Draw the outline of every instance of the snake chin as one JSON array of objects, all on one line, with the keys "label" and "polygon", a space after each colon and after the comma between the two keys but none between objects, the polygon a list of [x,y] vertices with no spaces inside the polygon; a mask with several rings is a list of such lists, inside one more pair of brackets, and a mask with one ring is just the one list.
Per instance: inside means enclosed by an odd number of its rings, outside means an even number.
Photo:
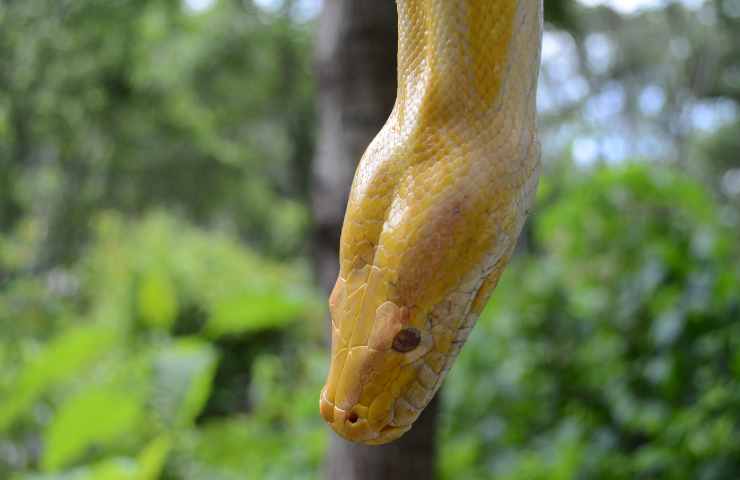
[{"label": "snake chin", "polygon": [[411,425],[399,426],[388,424],[380,426],[371,426],[365,413],[362,408],[354,408],[347,410],[343,410],[327,399],[323,389],[320,398],[320,411],[323,418],[339,436],[349,441],[369,445],[382,445],[396,440],[411,428]]},{"label": "snake chin", "polygon": [[410,429],[410,426],[406,426],[402,427],[398,426],[391,426],[389,425],[382,428],[379,433],[378,437],[364,442],[368,445],[380,445],[388,443],[393,441],[397,439]]}]

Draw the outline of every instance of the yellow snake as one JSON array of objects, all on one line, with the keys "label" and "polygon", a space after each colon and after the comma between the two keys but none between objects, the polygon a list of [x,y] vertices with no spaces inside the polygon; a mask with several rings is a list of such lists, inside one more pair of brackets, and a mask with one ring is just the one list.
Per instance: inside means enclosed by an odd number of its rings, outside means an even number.
[{"label": "yellow snake", "polygon": [[332,322],[331,366],[319,400],[321,415],[339,435],[349,440],[373,445],[392,441],[407,432],[441,384],[495,286],[514,249],[535,192],[539,170],[539,144],[536,134],[535,102],[542,30],[542,0],[398,0],[399,47],[397,100],[390,117],[365,152],[355,174],[341,235],[339,276],[329,300]]}]

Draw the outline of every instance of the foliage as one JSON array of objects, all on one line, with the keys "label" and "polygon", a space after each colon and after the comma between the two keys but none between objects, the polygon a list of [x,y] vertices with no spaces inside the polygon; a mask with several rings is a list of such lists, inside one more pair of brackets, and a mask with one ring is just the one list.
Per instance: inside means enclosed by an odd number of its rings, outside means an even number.
[{"label": "foliage", "polygon": [[[17,479],[30,478],[160,478],[160,472],[180,478],[213,478],[212,471],[224,478],[265,478],[269,473],[283,479],[288,473],[315,470],[321,458],[324,432],[315,413],[315,395],[322,377],[321,314],[313,293],[307,286],[305,268],[299,264],[281,265],[261,259],[229,236],[204,232],[160,212],[131,223],[114,214],[102,215],[95,224],[96,237],[83,261],[68,271],[52,273],[47,277],[18,278],[0,295],[3,365],[0,387],[1,477],[15,471]],[[213,382],[234,367],[224,353],[230,341],[252,356],[238,368],[248,404],[209,405],[224,387]],[[290,462],[284,464],[248,463],[278,445],[295,445],[295,449],[282,447]],[[297,435],[313,446],[308,450],[294,443]],[[213,413],[228,407],[229,415]],[[253,449],[254,457],[245,456],[243,451]],[[290,351],[281,356],[274,355],[286,347]],[[257,308],[243,310],[253,302]]]},{"label": "foliage", "polygon": [[[310,167],[315,132],[311,45],[316,23],[301,16],[301,1],[185,0],[0,0],[0,301],[0,478],[13,480],[282,479],[316,478],[329,438],[315,406],[327,359],[323,342],[325,303],[313,290],[308,272]],[[737,1],[652,2],[654,7],[627,14],[611,9],[620,1],[546,1],[547,29],[539,100],[546,167],[537,212],[525,231],[525,241],[445,385],[439,470],[443,478],[558,479],[585,478],[738,478],[740,454],[734,440],[740,430],[739,267],[740,178],[738,130],[740,14]]]},{"label": "foliage", "polygon": [[32,212],[39,227],[50,232],[32,260],[36,268],[49,268],[61,262],[73,261],[89,234],[86,219],[102,206],[137,215],[149,207],[165,205],[202,224],[218,222],[274,255],[291,255],[300,250],[307,223],[306,209],[300,201],[307,196],[307,160],[311,154],[312,122],[312,107],[308,29],[286,16],[268,16],[250,2],[221,1],[204,13],[190,13],[179,0],[80,1],[32,0],[0,2],[0,137],[0,227],[7,231]]},{"label": "foliage", "polygon": [[515,259],[447,382],[442,469],[446,478],[487,478],[490,471],[505,479],[600,478],[733,478],[740,470],[740,452],[733,440],[740,428],[739,344],[740,332],[740,265],[735,231],[718,221],[716,204],[697,183],[666,169],[633,165],[615,169],[604,169],[566,181],[559,194],[544,187],[534,225],[537,253]]}]

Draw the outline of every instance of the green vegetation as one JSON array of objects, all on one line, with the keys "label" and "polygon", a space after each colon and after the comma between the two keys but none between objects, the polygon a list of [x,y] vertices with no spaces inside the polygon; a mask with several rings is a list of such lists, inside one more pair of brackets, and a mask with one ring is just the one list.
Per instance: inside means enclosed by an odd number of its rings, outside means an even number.
[{"label": "green vegetation", "polygon": [[717,206],[698,184],[666,169],[633,165],[616,169],[602,169],[566,182],[557,194],[545,186],[534,225],[536,252],[515,260],[463,352],[447,384],[444,445],[451,446],[442,460],[446,477],[487,478],[492,470],[505,479],[636,478],[733,478],[740,469],[740,451],[733,439],[740,425],[740,296],[740,268],[736,229],[722,225],[716,217]]},{"label": "green vegetation", "polygon": [[[249,0],[220,0],[201,12],[178,0],[0,0],[0,455],[0,478],[13,480],[296,479],[320,477],[330,434],[317,413],[318,393],[326,372],[325,299],[311,278],[309,190],[315,132],[311,40],[316,22],[303,16],[300,1],[274,2],[276,9],[261,8]],[[546,0],[550,21],[543,73],[542,117],[546,169],[536,211],[525,233],[526,243],[512,263],[447,381],[443,398],[439,469],[441,478],[525,480],[595,478],[727,479],[740,477],[740,341],[740,174],[738,53],[740,17],[736,1],[708,1],[693,11],[674,2],[644,13],[628,14],[574,2]]]},{"label": "green vegetation", "polygon": [[[5,477],[9,468],[65,474],[45,477],[26,475],[17,478],[87,478],[94,479],[159,478],[163,469],[178,478],[240,478],[244,469],[261,479],[267,471],[283,478],[297,478],[318,468],[326,435],[316,412],[316,392],[323,378],[322,311],[315,292],[307,288],[306,268],[299,263],[279,264],[262,259],[228,235],[200,230],[161,213],[130,223],[111,213],[97,218],[94,238],[86,256],[69,271],[11,281],[0,296],[3,366],[0,382],[0,429],[10,435],[13,456],[4,458]],[[290,461],[259,462],[278,451]],[[238,414],[238,404],[248,405],[249,415]],[[38,458],[34,456],[38,441],[43,447]]]}]

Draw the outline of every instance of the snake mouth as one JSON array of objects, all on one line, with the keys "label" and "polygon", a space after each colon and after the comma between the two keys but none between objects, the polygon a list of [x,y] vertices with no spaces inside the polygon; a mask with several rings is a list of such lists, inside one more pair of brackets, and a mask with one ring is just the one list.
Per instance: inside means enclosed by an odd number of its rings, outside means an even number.
[{"label": "snake mouth", "polygon": [[365,441],[366,444],[371,445],[381,445],[392,441],[397,439],[410,429],[410,426],[398,426],[386,425],[378,432],[378,436],[377,438]]},{"label": "snake mouth", "polygon": [[359,406],[346,410],[340,408],[326,398],[326,388],[321,391],[319,405],[321,414],[324,419],[338,435],[349,441],[373,445],[381,445],[397,439],[410,429],[411,425],[397,426],[389,423],[378,428],[373,428],[367,418],[366,408]]}]

